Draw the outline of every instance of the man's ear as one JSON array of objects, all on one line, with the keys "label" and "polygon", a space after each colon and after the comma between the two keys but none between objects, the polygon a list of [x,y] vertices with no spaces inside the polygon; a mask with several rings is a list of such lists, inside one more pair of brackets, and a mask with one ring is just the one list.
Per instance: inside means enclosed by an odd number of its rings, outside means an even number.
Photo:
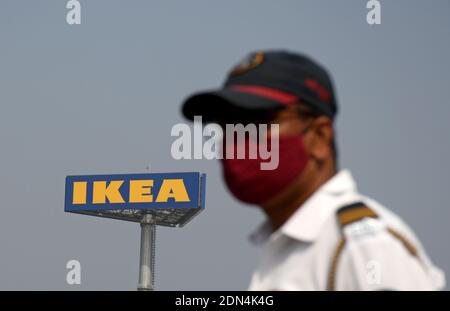
[{"label": "man's ear", "polygon": [[311,157],[315,159],[320,162],[322,162],[331,157],[332,157],[332,149],[331,147],[334,135],[333,126],[332,121],[328,117],[322,116],[318,116],[312,123],[310,127],[310,132],[309,150]]}]

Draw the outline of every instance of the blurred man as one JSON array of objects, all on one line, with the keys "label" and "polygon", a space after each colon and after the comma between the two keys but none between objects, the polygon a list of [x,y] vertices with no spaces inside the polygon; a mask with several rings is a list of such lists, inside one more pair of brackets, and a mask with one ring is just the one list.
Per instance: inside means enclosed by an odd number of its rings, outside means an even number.
[{"label": "blurred man", "polygon": [[[358,193],[355,182],[349,170],[338,170],[334,125],[337,107],[331,79],[325,69],[307,57],[286,51],[253,52],[232,69],[222,89],[195,94],[187,99],[183,106],[183,114],[191,120],[196,116],[202,116],[204,121],[217,123],[224,127],[227,123],[258,124],[279,124],[279,130],[275,133],[268,133],[268,144],[274,134],[278,136],[279,166],[273,170],[261,170],[258,164],[264,160],[259,157],[252,159],[225,158],[221,161],[226,184],[235,197],[243,202],[259,206],[267,216],[267,220],[251,237],[252,241],[263,245],[262,255],[250,283],[249,290],[435,290],[443,288],[445,282],[443,273],[431,263],[419,241],[409,227],[397,216],[375,201]],[[232,145],[237,150],[239,142],[233,139],[224,143],[225,149]],[[243,144],[252,144],[247,138]]]}]

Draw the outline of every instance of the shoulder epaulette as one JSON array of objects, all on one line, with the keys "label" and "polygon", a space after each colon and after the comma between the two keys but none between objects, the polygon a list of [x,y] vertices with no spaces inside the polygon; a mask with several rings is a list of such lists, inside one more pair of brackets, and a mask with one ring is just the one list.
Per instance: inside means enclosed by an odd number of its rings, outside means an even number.
[{"label": "shoulder epaulette", "polygon": [[349,224],[363,219],[367,217],[374,218],[378,218],[378,216],[373,210],[368,207],[362,202],[357,202],[345,206],[340,208],[337,212],[338,221],[341,227],[342,228]]},{"label": "shoulder epaulette", "polygon": [[[337,219],[340,226],[341,230],[346,226],[353,223],[368,217],[369,218],[378,218],[378,215],[370,208],[362,202],[357,202],[341,207],[337,212]],[[332,257],[327,279],[327,290],[335,290],[337,269],[338,263],[342,252],[346,243],[346,239],[343,233],[342,235]],[[411,242],[399,232],[388,226],[386,229],[393,237],[400,241],[410,254],[420,260],[417,250]]]}]

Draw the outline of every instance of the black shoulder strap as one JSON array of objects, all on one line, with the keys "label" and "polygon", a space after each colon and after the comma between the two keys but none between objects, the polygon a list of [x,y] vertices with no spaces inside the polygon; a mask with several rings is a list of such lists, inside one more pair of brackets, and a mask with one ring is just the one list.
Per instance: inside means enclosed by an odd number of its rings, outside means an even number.
[{"label": "black shoulder strap", "polygon": [[342,228],[352,223],[360,220],[367,217],[374,218],[378,218],[378,216],[373,210],[368,207],[362,202],[357,202],[342,207],[337,211],[337,215],[338,221],[341,227]]}]

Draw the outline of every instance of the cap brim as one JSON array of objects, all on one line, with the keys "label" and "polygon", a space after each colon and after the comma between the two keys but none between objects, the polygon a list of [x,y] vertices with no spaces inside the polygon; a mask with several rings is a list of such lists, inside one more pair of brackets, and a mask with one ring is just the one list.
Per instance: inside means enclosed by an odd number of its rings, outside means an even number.
[{"label": "cap brim", "polygon": [[239,112],[239,109],[250,111],[255,110],[268,110],[283,107],[280,103],[263,97],[236,91],[229,89],[222,89],[194,94],[185,100],[182,106],[182,112],[185,117],[190,120],[194,120],[194,116],[202,116],[202,120],[208,122],[216,120],[225,116],[234,114]]}]

